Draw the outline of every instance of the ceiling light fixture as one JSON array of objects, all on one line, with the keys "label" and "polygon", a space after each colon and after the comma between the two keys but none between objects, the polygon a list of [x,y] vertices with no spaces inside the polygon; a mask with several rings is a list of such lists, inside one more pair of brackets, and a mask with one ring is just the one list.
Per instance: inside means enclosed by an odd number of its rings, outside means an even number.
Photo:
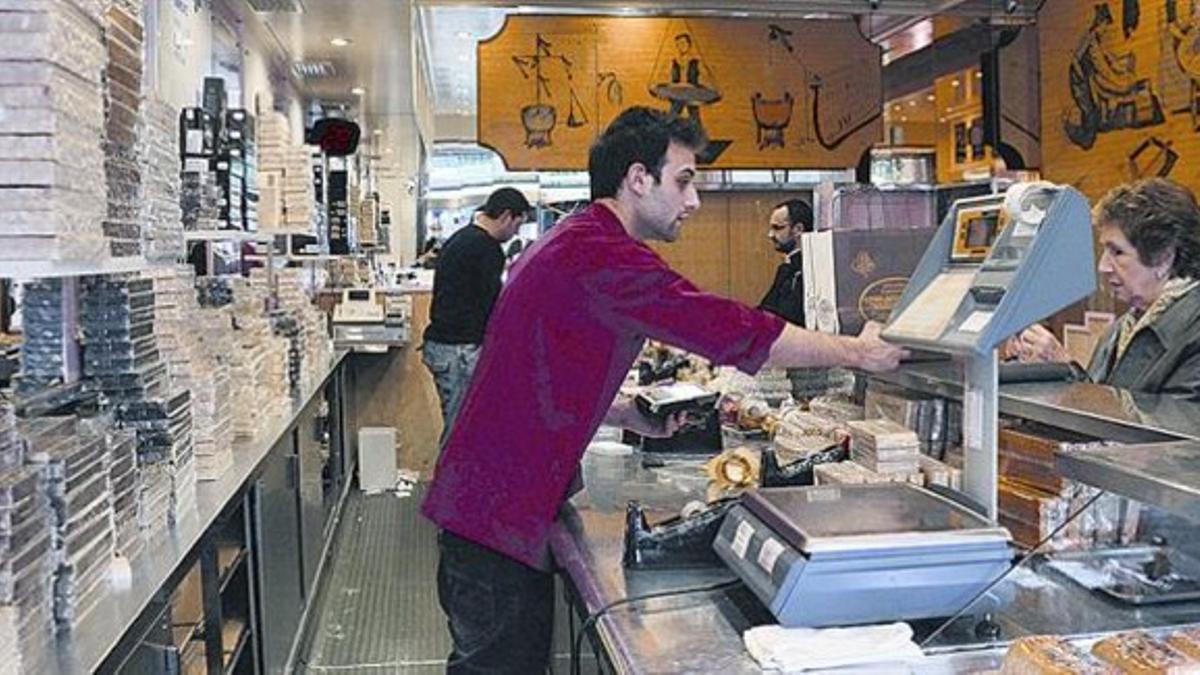
[{"label": "ceiling light fixture", "polygon": [[350,93],[356,96],[363,96],[366,92],[365,88],[357,86],[350,90]]},{"label": "ceiling light fixture", "polygon": [[330,44],[335,47],[345,47],[352,43],[350,39],[343,37],[335,37],[330,40]]},{"label": "ceiling light fixture", "polygon": [[373,134],[377,136],[382,135],[383,131],[380,129],[373,129]]},{"label": "ceiling light fixture", "polygon": [[456,36],[460,39],[471,39],[473,36],[469,31],[461,30],[456,33]]},{"label": "ceiling light fixture", "polygon": [[1020,4],[1018,0],[1006,0],[1005,5],[1005,12],[1008,14],[1013,14],[1020,8]]}]

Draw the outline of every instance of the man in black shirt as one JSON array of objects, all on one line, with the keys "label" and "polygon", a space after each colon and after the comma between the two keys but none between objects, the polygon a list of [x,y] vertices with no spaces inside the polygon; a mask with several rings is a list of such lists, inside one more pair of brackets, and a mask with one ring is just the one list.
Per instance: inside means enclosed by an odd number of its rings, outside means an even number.
[{"label": "man in black shirt", "polygon": [[501,244],[512,238],[526,218],[530,205],[522,193],[512,188],[500,188],[490,195],[473,223],[457,231],[444,244],[436,261],[430,324],[424,334],[423,361],[434,377],[442,409],[444,427],[441,440],[445,439],[456,415],[477,361],[487,322],[501,288],[501,278],[505,265],[505,257]]},{"label": "man in black shirt", "polygon": [[793,324],[803,327],[805,318],[800,239],[802,233],[811,232],[813,228],[813,214],[809,205],[801,199],[792,199],[779,204],[770,215],[768,236],[773,242],[777,251],[785,254],[785,258],[778,268],[772,285],[759,304],[759,308],[771,312]]}]

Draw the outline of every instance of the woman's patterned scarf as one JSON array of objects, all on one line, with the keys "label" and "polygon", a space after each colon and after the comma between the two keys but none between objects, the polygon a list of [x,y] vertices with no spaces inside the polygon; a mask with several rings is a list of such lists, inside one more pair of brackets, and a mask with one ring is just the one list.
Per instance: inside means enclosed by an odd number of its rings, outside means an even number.
[{"label": "woman's patterned scarf", "polygon": [[1117,360],[1121,359],[1125,351],[1136,335],[1142,330],[1147,328],[1177,300],[1188,293],[1200,283],[1190,278],[1173,278],[1166,281],[1158,298],[1139,316],[1135,316],[1135,311],[1127,312],[1120,320],[1116,356]]}]

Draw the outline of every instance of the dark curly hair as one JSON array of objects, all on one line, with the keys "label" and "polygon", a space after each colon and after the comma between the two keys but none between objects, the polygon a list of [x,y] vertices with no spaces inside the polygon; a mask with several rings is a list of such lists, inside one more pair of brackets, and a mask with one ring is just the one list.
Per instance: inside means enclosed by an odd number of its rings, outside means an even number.
[{"label": "dark curly hair", "polygon": [[661,171],[670,142],[674,141],[698,153],[703,150],[707,142],[704,131],[694,120],[682,118],[664,111],[636,105],[625,110],[614,119],[590,149],[588,166],[592,199],[614,197],[629,168],[635,163],[642,163],[657,182],[661,180]]},{"label": "dark curly hair", "polygon": [[1175,252],[1170,276],[1200,279],[1200,208],[1192,191],[1179,183],[1163,178],[1149,178],[1116,187],[1106,194],[1096,205],[1093,211],[1093,219],[1098,225],[1109,224],[1117,226],[1137,251],[1139,260],[1144,265],[1150,266],[1160,263],[1166,255]]}]

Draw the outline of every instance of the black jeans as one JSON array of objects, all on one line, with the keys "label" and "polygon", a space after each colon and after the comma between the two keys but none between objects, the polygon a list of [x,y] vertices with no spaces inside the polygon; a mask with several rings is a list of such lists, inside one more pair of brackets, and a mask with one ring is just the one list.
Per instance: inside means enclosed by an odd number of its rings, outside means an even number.
[{"label": "black jeans", "polygon": [[554,614],[554,583],[552,574],[533,569],[480,545],[443,530],[438,536],[440,556],[437,581],[440,604],[447,617],[454,648],[448,659],[447,672],[452,675],[482,673],[511,673],[515,675],[535,675],[548,672]]}]

